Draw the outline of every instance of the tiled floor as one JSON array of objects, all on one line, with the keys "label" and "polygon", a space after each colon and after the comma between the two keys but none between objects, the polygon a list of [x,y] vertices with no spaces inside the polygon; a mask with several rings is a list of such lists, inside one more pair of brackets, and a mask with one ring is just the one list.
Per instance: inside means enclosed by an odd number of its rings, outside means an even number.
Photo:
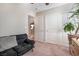
[{"label": "tiled floor", "polygon": [[70,56],[68,47],[66,47],[59,45],[46,43],[38,42],[36,42],[35,45],[34,51],[33,52],[31,51],[28,52],[23,55],[24,56]]}]

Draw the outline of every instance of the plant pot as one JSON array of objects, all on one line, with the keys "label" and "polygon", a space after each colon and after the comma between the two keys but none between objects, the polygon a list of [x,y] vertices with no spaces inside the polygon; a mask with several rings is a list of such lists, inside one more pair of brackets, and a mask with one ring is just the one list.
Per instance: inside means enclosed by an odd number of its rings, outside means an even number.
[{"label": "plant pot", "polygon": [[68,34],[69,45],[70,44],[72,43],[72,38],[75,38],[76,35],[74,35]]},{"label": "plant pot", "polygon": [[72,43],[72,38],[74,38],[78,39],[79,37],[78,33],[77,35],[74,35],[68,34],[69,45],[70,44]]}]

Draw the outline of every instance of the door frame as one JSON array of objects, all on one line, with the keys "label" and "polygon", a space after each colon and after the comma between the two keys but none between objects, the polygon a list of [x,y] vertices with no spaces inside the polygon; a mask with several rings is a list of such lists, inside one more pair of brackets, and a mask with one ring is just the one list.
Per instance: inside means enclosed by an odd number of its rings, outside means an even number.
[{"label": "door frame", "polygon": [[[33,21],[34,24],[34,17],[30,15],[28,15],[28,37],[31,39],[35,39],[33,38],[31,38],[31,32],[30,25]],[[30,19],[29,18],[32,18],[32,21],[29,21]],[[31,23],[30,24],[30,22],[31,22]],[[35,30],[34,29],[34,31],[35,31]]]}]

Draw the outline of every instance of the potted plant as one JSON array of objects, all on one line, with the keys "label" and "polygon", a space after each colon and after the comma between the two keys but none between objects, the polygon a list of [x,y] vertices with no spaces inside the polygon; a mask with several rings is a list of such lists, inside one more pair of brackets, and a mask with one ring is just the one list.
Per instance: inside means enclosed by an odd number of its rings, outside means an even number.
[{"label": "potted plant", "polygon": [[69,23],[66,23],[64,27],[64,31],[68,33],[68,38],[70,41],[72,37],[74,37],[73,33],[72,35],[72,30],[73,32],[75,28],[74,23],[73,25],[70,21]]}]

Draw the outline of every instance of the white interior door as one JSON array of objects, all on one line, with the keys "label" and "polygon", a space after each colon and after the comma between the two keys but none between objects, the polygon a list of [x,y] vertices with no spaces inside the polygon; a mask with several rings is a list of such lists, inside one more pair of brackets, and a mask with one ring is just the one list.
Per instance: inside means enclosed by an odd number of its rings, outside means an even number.
[{"label": "white interior door", "polygon": [[61,43],[62,37],[62,28],[61,30],[62,24],[62,15],[61,17],[60,13],[56,12],[58,13],[54,13],[48,14],[45,16],[45,24],[46,26],[45,27],[46,31],[45,29],[46,34],[45,37],[46,35],[45,40],[46,42],[51,43],[58,44],[56,43]]}]

